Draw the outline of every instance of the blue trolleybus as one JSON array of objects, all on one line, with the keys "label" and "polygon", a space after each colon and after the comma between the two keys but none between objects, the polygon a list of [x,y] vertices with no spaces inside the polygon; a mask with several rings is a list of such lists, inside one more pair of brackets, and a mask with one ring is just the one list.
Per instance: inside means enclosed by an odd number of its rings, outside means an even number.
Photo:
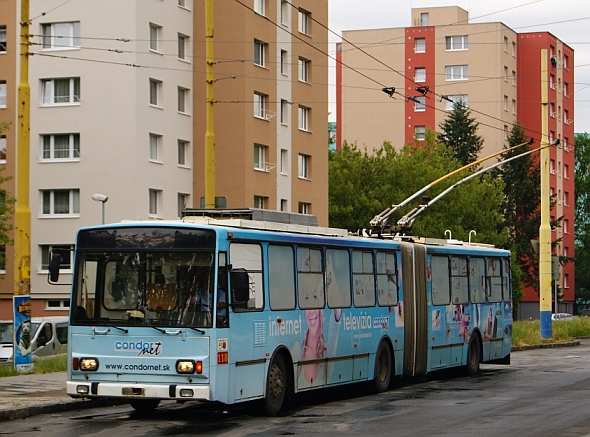
[{"label": "blue trolleybus", "polygon": [[[461,367],[469,374],[477,373],[480,363],[510,363],[512,316],[510,252],[454,240],[401,239],[352,236],[344,230],[248,220],[187,217],[182,222],[130,222],[79,229],[75,248],[68,345],[67,393],[74,398],[126,398],[135,409],[154,409],[161,400],[189,401],[216,401],[229,404],[258,400],[266,413],[275,416],[294,393],[369,380],[378,393],[387,390],[394,377],[419,375],[445,368]],[[53,281],[57,279],[59,256],[53,256],[50,269]]]}]

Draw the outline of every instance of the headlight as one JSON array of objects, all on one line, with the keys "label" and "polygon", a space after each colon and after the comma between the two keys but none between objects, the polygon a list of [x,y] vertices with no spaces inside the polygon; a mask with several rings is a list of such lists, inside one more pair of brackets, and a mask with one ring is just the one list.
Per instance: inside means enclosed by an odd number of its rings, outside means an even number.
[{"label": "headlight", "polygon": [[195,372],[195,362],[192,360],[178,360],[176,363],[176,369],[177,373],[186,374],[194,374]]},{"label": "headlight", "polygon": [[80,370],[85,371],[96,371],[98,368],[99,364],[98,359],[94,358],[82,358],[79,360],[79,364]]}]

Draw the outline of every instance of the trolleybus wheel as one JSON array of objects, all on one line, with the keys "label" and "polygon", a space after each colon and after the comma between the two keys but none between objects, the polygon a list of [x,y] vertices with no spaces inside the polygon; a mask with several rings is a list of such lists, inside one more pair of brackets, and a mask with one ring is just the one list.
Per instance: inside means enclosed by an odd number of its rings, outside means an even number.
[{"label": "trolleybus wheel", "polygon": [[382,341],[377,350],[375,358],[375,367],[373,384],[374,390],[378,393],[385,392],[389,387],[391,380],[392,356],[391,351],[386,342]]},{"label": "trolleybus wheel", "polygon": [[276,416],[282,408],[287,394],[287,375],[283,357],[278,354],[272,359],[268,373],[266,395],[263,402],[265,413],[269,416]]},{"label": "trolleybus wheel", "polygon": [[161,400],[158,399],[132,399],[128,401],[132,408],[139,412],[147,412],[155,410],[158,406]]},{"label": "trolleybus wheel", "polygon": [[478,374],[481,358],[481,350],[479,338],[476,334],[474,334],[469,344],[467,356],[467,363],[465,367],[466,373],[470,376],[474,376]]}]

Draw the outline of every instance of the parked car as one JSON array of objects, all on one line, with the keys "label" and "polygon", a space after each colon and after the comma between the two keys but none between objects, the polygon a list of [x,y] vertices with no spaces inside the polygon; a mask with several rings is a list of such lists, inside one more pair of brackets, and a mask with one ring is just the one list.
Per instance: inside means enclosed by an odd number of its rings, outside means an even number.
[{"label": "parked car", "polygon": [[560,321],[568,321],[573,320],[578,318],[569,313],[553,313],[551,319],[555,321],[557,320]]},{"label": "parked car", "polygon": [[[52,316],[50,317],[35,317],[31,319],[31,344],[30,353],[34,360],[65,354],[67,349],[68,329],[68,316]],[[0,333],[1,337],[0,354],[0,363],[11,363],[13,356],[13,321],[0,321]]]}]

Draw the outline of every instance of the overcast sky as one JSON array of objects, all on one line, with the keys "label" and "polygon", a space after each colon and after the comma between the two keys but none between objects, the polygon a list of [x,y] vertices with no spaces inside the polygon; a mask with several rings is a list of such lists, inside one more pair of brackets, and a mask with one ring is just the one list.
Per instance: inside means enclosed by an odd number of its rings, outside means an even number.
[{"label": "overcast sky", "polygon": [[[411,8],[446,6],[459,6],[469,12],[470,23],[501,22],[518,33],[538,31],[548,31],[574,49],[575,81],[574,93],[575,103],[575,132],[590,132],[590,0],[401,0],[329,0],[329,29],[339,35],[330,34],[330,43],[340,42],[340,37],[342,30],[405,27],[411,26]],[[334,86],[330,86],[330,121],[335,121],[335,97]],[[332,68],[330,76],[332,85],[336,75]],[[333,55],[334,47],[332,43],[329,51]]]}]

